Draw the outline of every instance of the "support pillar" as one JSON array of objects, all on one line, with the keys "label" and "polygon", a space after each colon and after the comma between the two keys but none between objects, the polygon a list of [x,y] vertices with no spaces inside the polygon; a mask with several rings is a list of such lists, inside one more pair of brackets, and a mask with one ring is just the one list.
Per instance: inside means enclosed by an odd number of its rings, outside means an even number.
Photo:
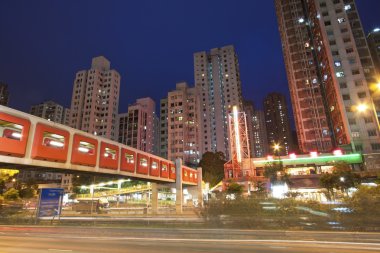
[{"label": "support pillar", "polygon": [[202,168],[200,167],[197,168],[197,174],[198,172],[197,177],[198,180],[197,185],[197,189],[198,205],[199,207],[203,207],[203,200],[202,183],[202,179],[203,181],[202,174],[203,176],[202,172]]},{"label": "support pillar", "polygon": [[152,206],[152,214],[157,214],[158,212],[158,184],[156,183],[151,183],[152,193],[152,200],[151,204]]},{"label": "support pillar", "polygon": [[176,214],[182,214],[183,212],[183,195],[182,176],[182,159],[178,158],[175,160],[176,174],[176,205]]}]

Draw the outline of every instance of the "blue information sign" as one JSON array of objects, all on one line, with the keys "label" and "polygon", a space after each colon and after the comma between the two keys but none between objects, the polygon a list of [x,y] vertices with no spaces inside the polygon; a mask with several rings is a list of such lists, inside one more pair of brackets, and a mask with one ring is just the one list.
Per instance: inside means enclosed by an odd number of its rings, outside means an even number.
[{"label": "blue information sign", "polygon": [[64,189],[58,188],[43,188],[42,190],[41,188],[40,199],[38,209],[38,217],[52,217],[58,215],[60,215],[61,209],[61,205],[64,192]]}]

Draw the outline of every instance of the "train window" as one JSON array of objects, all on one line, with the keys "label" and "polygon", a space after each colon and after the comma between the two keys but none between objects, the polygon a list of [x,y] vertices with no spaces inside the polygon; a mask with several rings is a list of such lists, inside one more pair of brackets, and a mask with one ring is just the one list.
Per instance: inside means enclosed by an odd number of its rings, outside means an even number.
[{"label": "train window", "polygon": [[193,178],[193,174],[194,173],[190,172],[190,178]]},{"label": "train window", "polygon": [[105,157],[115,160],[116,158],[116,150],[111,149],[109,148],[105,148],[105,150],[104,157]]},{"label": "train window", "polygon": [[171,167],[171,173],[175,173],[175,167]]},{"label": "train window", "polygon": [[145,167],[149,166],[148,165],[147,159],[143,158],[141,158],[140,161],[140,165]]},{"label": "train window", "polygon": [[158,163],[154,161],[152,161],[152,166],[151,164],[152,169],[157,169],[158,167]]},{"label": "train window", "polygon": [[167,171],[167,165],[166,164],[162,164],[162,171]]},{"label": "train window", "polygon": [[63,149],[65,143],[65,139],[64,136],[53,133],[48,132],[44,132],[43,135],[43,142],[42,140],[43,145],[50,147]]},{"label": "train window", "polygon": [[80,141],[79,144],[78,151],[82,153],[84,153],[90,155],[94,155],[95,151],[95,145],[84,141]]},{"label": "train window", "polygon": [[21,140],[22,134],[21,134],[23,127],[22,125],[17,124],[10,122],[2,120],[0,120],[0,136],[3,137],[10,139],[17,140]]},{"label": "train window", "polygon": [[125,156],[127,163],[129,163],[133,164],[134,162],[134,156],[130,154],[125,154]]}]

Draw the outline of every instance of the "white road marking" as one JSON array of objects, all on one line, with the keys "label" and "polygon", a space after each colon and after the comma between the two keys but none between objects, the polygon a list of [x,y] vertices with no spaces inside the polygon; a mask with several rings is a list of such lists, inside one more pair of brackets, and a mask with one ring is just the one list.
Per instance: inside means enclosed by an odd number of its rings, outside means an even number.
[{"label": "white road marking", "polygon": [[72,252],[72,250],[56,249],[48,249],[48,251],[54,251],[67,252]]},{"label": "white road marking", "polygon": [[250,242],[275,243],[286,243],[309,244],[321,244],[330,245],[334,244],[341,245],[364,246],[373,246],[380,247],[380,243],[354,242],[330,241],[320,241],[312,240],[314,241],[300,240],[276,240],[254,239],[214,239],[180,238],[174,238],[140,237],[102,237],[86,236],[78,237],[64,236],[60,236],[60,238],[77,239],[85,239],[108,240],[132,240],[155,241],[170,241],[181,242],[179,241],[186,242],[230,242],[234,243],[245,242],[249,243]]}]

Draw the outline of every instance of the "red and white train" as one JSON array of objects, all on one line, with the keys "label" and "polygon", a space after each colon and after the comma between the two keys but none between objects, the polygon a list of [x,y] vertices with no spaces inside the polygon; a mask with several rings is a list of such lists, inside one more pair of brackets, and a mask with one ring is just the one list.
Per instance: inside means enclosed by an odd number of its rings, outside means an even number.
[{"label": "red and white train", "polygon": [[[109,174],[116,174],[141,179],[156,181],[171,182],[175,182],[176,178],[176,171],[175,164],[171,161],[162,158],[127,146],[101,137],[96,136],[59,124],[24,113],[4,106],[0,106],[0,164],[12,164],[17,166],[44,167],[76,171],[95,172]],[[182,165],[182,180],[184,184],[194,185],[198,185],[198,171]]]}]

